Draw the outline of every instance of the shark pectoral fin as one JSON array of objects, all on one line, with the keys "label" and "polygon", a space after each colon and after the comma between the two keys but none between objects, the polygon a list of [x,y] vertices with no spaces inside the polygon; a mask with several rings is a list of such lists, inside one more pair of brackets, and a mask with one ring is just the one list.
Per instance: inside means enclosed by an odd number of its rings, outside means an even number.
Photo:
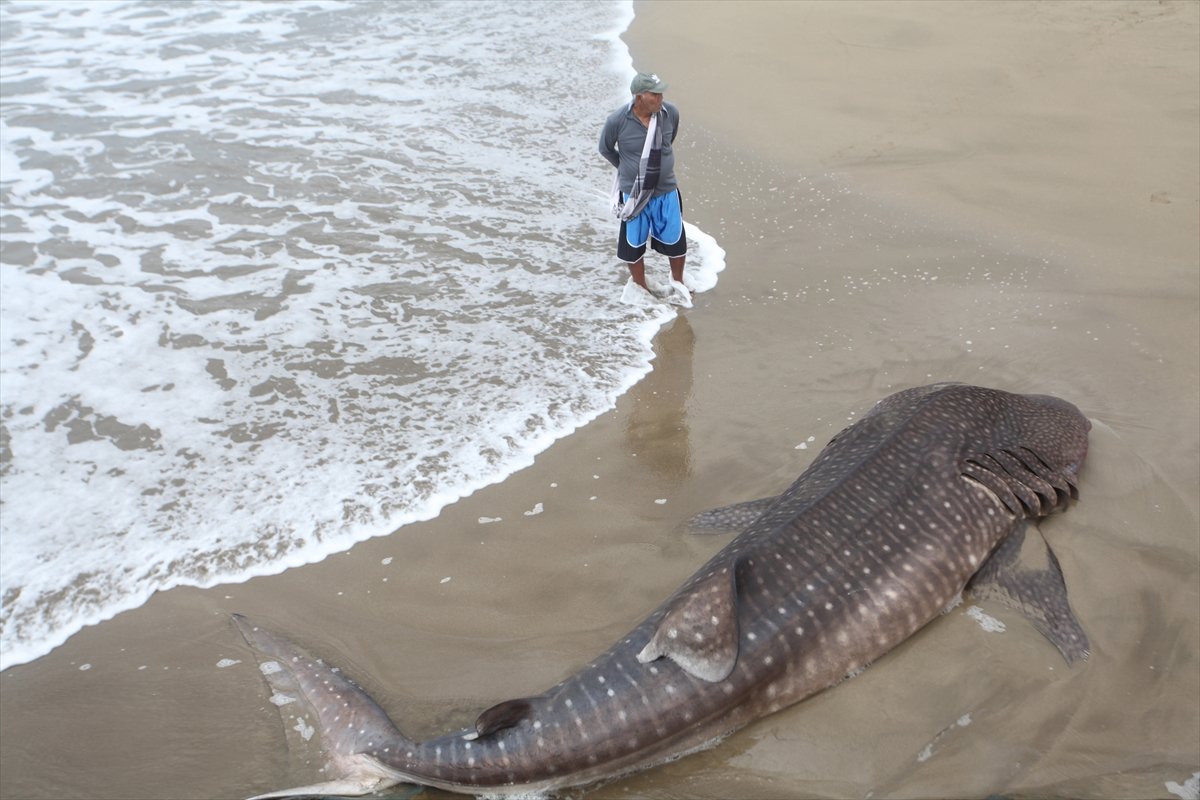
[{"label": "shark pectoral fin", "polygon": [[1061,652],[1068,664],[1089,657],[1089,640],[1070,607],[1064,580],[1059,563],[1040,532],[1035,526],[1030,534],[1028,525],[1022,525],[1006,538],[984,563],[969,584],[970,591],[978,600],[995,599],[1021,613]]},{"label": "shark pectoral fin", "polygon": [[532,699],[523,698],[505,701],[490,708],[481,713],[475,724],[477,736],[481,737],[516,725],[524,719],[530,717],[533,709]]},{"label": "shark pectoral fin", "polygon": [[779,499],[776,495],[756,500],[748,501],[709,510],[696,514],[687,521],[688,533],[705,534],[717,534],[739,532],[751,524]]},{"label": "shark pectoral fin", "polygon": [[637,656],[640,663],[648,663],[660,657],[668,657],[691,675],[710,682],[723,681],[733,670],[737,660],[739,631],[737,619],[735,570],[732,566],[713,572],[675,600],[659,623],[649,642]]}]

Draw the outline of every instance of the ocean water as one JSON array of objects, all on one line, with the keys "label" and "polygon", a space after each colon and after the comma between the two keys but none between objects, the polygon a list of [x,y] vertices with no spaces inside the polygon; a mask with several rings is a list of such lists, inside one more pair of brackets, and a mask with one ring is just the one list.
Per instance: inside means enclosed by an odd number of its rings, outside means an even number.
[{"label": "ocean water", "polygon": [[[632,2],[120,2],[45,0],[0,5],[2,60],[0,140],[0,669],[40,657],[81,628],[143,603],[157,589],[237,581],[321,559],[368,537],[387,534],[531,463],[536,453],[601,413],[652,367],[651,337],[676,311],[621,302],[624,269],[612,254],[615,226],[605,204],[612,169],[594,151],[604,115],[626,98],[633,65],[618,35],[632,19]],[[689,227],[696,281],[711,287],[724,255],[711,238]]]}]

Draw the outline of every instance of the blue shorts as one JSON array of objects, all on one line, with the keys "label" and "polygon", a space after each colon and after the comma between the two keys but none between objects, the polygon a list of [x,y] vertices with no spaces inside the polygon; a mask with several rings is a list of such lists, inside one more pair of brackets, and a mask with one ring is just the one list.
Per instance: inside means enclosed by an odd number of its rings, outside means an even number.
[{"label": "blue shorts", "polygon": [[627,263],[634,263],[642,259],[648,243],[656,251],[669,257],[683,256],[688,251],[682,218],[681,197],[679,190],[653,197],[638,215],[627,222],[621,222],[618,240],[617,253],[619,259]]}]

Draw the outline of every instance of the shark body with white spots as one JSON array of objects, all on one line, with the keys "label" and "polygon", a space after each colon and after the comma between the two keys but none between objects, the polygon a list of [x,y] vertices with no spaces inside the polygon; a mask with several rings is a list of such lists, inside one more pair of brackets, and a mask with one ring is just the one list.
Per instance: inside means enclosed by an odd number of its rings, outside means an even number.
[{"label": "shark body with white spots", "polygon": [[1061,570],[1036,528],[1027,536],[1026,521],[1063,509],[1076,492],[1076,476],[1086,455],[1089,422],[1073,405],[1053,397],[1017,394],[958,384],[936,384],[893,394],[835,437],[796,482],[778,496],[699,515],[695,523],[745,526],[741,533],[630,633],[585,668],[539,696],[506,701],[483,712],[473,727],[420,743],[407,738],[362,690],[288,641],[237,617],[245,638],[273,667],[263,670],[276,692],[302,699],[314,715],[328,759],[329,783],[261,795],[275,797],[320,793],[362,794],[404,782],[491,796],[545,792],[604,781],[710,746],[744,725],[838,683],[871,663],[929,623],[966,588],[1017,607],[1059,648],[1068,662],[1087,657],[1087,639],[1068,605]]}]

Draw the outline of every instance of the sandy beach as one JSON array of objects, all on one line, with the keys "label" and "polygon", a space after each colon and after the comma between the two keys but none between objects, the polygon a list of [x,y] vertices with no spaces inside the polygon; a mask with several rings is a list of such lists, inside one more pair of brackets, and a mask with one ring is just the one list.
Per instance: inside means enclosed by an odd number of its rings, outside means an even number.
[{"label": "sandy beach", "polygon": [[[421,737],[472,721],[480,710],[507,698],[535,694],[575,671],[636,623],[729,539],[685,534],[682,521],[702,509],[775,494],[790,483],[831,437],[892,391],[944,379],[1060,396],[1077,404],[1095,424],[1077,506],[1041,525],[1064,570],[1073,606],[1092,642],[1091,660],[1072,669],[1018,614],[987,604],[1006,632],[989,633],[960,605],[852,680],[758,723],[709,751],[595,790],[589,797],[1165,797],[1200,770],[1200,7],[1197,2],[639,2],[627,39],[637,68],[659,72],[683,115],[676,157],[687,216],[727,250],[721,282],[658,336],[655,369],[608,413],[541,453],[534,465],[422,522],[311,566],[235,585],[175,590],[77,635],[45,657],[0,673],[0,798],[235,798],[309,782],[318,764],[288,752],[277,708],[228,614],[238,611],[286,633],[360,682],[410,735]],[[397,789],[390,797],[445,797],[436,791]],[[623,267],[605,261],[620,292]]]}]

